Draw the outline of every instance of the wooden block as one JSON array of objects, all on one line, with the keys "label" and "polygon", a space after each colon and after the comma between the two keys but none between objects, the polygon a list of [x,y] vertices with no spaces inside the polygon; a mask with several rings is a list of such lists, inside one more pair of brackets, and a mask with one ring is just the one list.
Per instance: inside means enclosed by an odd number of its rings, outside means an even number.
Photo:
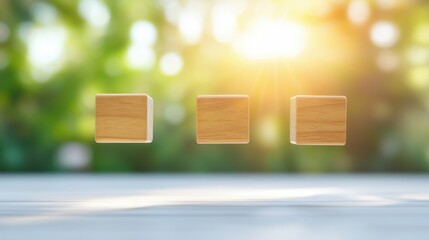
[{"label": "wooden block", "polygon": [[291,103],[290,136],[290,140],[292,144],[307,145],[346,145],[347,98],[343,96],[303,96],[296,96],[291,98]]},{"label": "wooden block", "polygon": [[152,142],[153,136],[153,101],[151,97],[145,94],[96,94],[96,134],[95,139],[97,143],[148,143]]},{"label": "wooden block", "polygon": [[205,95],[197,97],[196,126],[196,136],[198,144],[242,144],[249,143],[249,97],[246,95]]}]

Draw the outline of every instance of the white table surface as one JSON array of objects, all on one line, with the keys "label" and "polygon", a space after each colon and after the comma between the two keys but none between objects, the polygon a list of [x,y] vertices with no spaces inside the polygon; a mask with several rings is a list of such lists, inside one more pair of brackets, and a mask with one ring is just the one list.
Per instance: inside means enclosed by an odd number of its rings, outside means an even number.
[{"label": "white table surface", "polygon": [[0,175],[0,240],[19,239],[43,240],[48,239],[182,239],[186,240],[199,239],[330,239],[429,239],[429,175],[325,175],[317,176],[284,174],[280,175],[167,175],[140,174],[136,175]]}]

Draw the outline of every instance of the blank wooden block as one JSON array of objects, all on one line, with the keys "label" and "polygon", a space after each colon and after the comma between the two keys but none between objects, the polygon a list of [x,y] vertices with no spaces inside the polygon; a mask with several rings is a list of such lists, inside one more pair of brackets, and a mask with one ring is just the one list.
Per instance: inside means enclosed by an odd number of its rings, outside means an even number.
[{"label": "blank wooden block", "polygon": [[242,144],[249,143],[249,97],[245,95],[206,95],[202,96],[198,96],[197,99],[196,133],[197,143],[202,144]]},{"label": "blank wooden block", "polygon": [[153,102],[152,98],[145,94],[96,94],[96,133],[95,140],[99,143],[148,143],[152,142],[153,136]]},{"label": "blank wooden block", "polygon": [[346,140],[347,98],[343,96],[303,96],[305,95],[291,98],[290,140],[292,144],[307,145],[346,145]]}]

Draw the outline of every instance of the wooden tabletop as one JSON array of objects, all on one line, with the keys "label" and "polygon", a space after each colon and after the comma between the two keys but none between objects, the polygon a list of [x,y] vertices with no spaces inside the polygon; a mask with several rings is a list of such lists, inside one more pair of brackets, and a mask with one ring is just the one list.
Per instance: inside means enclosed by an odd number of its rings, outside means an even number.
[{"label": "wooden tabletop", "polygon": [[0,175],[0,239],[30,239],[34,240],[57,239],[208,239],[363,239],[429,239],[429,176],[419,175],[336,175],[316,176],[294,175],[156,175],[141,174],[137,175]]}]

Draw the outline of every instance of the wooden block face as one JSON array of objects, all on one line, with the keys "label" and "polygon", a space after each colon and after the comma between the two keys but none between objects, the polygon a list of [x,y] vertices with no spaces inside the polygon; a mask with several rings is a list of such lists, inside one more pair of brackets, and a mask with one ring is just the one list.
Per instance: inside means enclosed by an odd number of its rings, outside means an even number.
[{"label": "wooden block face", "polygon": [[202,144],[242,144],[249,143],[249,97],[245,95],[205,95],[197,97],[197,118],[196,123],[197,127],[196,131],[197,137],[197,143]]},{"label": "wooden block face", "polygon": [[291,99],[291,126],[290,124],[291,143],[302,145],[346,145],[346,131],[347,109],[347,99],[343,96],[296,96]]},{"label": "wooden block face", "polygon": [[96,134],[95,138],[97,143],[148,143],[152,141],[153,136],[153,101],[147,94],[96,94]]}]

